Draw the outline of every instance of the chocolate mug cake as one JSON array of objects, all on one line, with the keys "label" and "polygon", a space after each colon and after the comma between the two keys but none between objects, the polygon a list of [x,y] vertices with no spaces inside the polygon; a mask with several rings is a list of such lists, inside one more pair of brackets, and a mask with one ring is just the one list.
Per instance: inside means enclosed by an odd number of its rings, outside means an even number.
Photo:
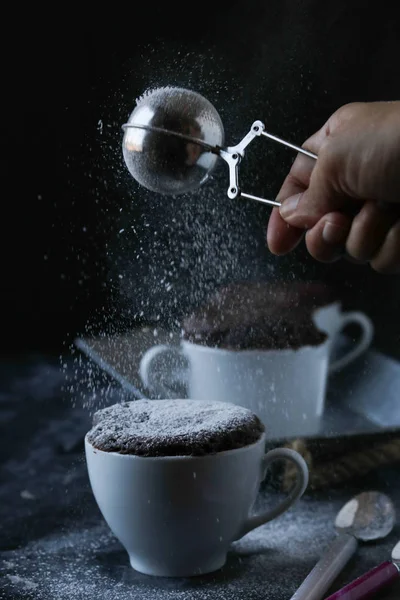
[{"label": "chocolate mug cake", "polygon": [[[282,514],[302,496],[308,484],[308,469],[302,457],[291,449],[277,448],[266,453],[264,428],[258,418],[247,409],[227,403],[189,400],[139,400],[108,407],[95,413],[93,428],[85,436],[85,450],[90,484],[101,513],[114,534],[127,551],[131,566],[139,572],[154,576],[171,577],[189,577],[216,571],[225,564],[231,543],[247,533]],[[289,460],[297,471],[297,480],[289,495],[277,503],[268,501],[253,512],[259,488],[268,466],[277,460]]]},{"label": "chocolate mug cake", "polygon": [[145,457],[170,456],[202,456],[241,448],[257,442],[265,429],[258,417],[245,408],[220,402],[200,402],[192,400],[138,400],[114,405],[97,411],[94,416],[93,427],[86,438],[98,450]]},{"label": "chocolate mug cake", "polygon": [[335,298],[332,290],[323,284],[315,283],[291,283],[283,284],[253,283],[235,283],[220,289],[212,298],[183,321],[183,338],[189,342],[206,346],[236,350],[255,349],[272,350],[297,349],[303,346],[318,346],[326,340],[326,334],[317,329],[312,317],[315,309],[332,303]]}]

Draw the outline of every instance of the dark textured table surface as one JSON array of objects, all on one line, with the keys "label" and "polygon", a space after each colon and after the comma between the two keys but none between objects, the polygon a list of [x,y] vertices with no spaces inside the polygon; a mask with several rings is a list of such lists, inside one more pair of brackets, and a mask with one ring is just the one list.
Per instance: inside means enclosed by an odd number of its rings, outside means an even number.
[{"label": "dark textured table surface", "polygon": [[[24,360],[3,362],[0,367],[0,599],[20,598],[70,600],[101,598],[105,600],[145,599],[187,600],[230,599],[285,600],[289,598],[319,558],[324,548],[334,536],[332,525],[336,512],[352,495],[366,489],[377,489],[387,492],[400,507],[400,477],[397,469],[387,468],[365,481],[353,482],[353,486],[319,495],[306,495],[294,509],[279,519],[261,528],[234,545],[225,568],[217,574],[201,578],[180,580],[155,579],[135,573],[128,565],[126,554],[105,525],[92,497],[87,478],[83,452],[83,436],[90,425],[90,411],[82,405],[93,407],[117,401],[121,393],[104,380],[99,388],[92,383],[97,379],[85,363],[67,360],[62,370],[58,359],[35,356]],[[384,541],[362,547],[335,585],[343,584],[390,557],[391,549],[400,537],[400,527]],[[393,600],[400,598],[400,585],[378,597]],[[274,492],[265,488],[263,502],[274,501]],[[69,377],[69,391],[65,390],[65,374]]]}]

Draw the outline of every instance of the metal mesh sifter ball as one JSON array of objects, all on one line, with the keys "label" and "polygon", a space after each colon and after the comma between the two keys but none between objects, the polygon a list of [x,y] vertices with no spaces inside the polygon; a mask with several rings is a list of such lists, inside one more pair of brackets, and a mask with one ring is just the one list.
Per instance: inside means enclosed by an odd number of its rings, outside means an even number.
[{"label": "metal mesh sifter ball", "polygon": [[142,95],[130,116],[128,122],[123,125],[124,133],[122,146],[125,163],[132,176],[147,189],[164,195],[177,195],[198,189],[207,179],[220,157],[229,165],[229,180],[228,197],[233,198],[242,197],[273,205],[279,206],[279,202],[258,197],[242,192],[239,185],[239,165],[244,156],[245,149],[256,137],[265,136],[313,159],[318,158],[315,154],[281,139],[265,131],[264,123],[255,120],[250,130],[240,143],[231,147],[224,147],[224,128],[218,112],[208,100],[194,91],[176,87],[163,87],[151,90]]},{"label": "metal mesh sifter ball", "polygon": [[179,194],[197,189],[206,179],[215,166],[219,156],[213,152],[213,148],[222,146],[224,139],[224,132],[222,122],[214,106],[198,93],[180,88],[165,87],[156,89],[143,95],[139,100],[126,125],[123,143],[123,153],[126,164],[133,177],[147,189],[163,194]]}]

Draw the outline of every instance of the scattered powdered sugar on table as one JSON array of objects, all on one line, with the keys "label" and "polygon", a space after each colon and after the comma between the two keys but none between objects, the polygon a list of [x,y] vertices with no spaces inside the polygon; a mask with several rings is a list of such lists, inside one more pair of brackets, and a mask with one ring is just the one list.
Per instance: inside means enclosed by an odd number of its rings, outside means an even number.
[{"label": "scattered powdered sugar on table", "polygon": [[[316,511],[316,502],[304,499],[296,508],[279,519],[257,529],[232,546],[226,566],[219,572],[206,576],[188,579],[169,579],[149,577],[139,574],[129,566],[127,555],[103,523],[91,528],[83,528],[28,543],[25,548],[0,553],[1,599],[18,592],[23,598],[39,600],[91,600],[96,597],[105,600],[218,600],[287,600],[289,586],[292,593],[319,558],[321,552],[333,536],[333,529],[326,525],[334,520],[335,505],[327,501],[325,512]],[[277,497],[261,498],[263,503],[276,502]]]},{"label": "scattered powdered sugar on table", "polygon": [[7,575],[7,576],[12,583],[18,587],[27,591],[31,590],[35,590],[38,586],[38,584],[33,582],[29,579],[21,577],[17,575]]},{"label": "scattered powdered sugar on table", "polygon": [[116,404],[96,412],[93,420],[94,426],[88,435],[88,441],[98,449],[142,456],[201,455],[239,448],[257,441],[264,430],[262,423],[252,412],[242,407],[218,402],[203,402],[191,400],[141,400]]}]

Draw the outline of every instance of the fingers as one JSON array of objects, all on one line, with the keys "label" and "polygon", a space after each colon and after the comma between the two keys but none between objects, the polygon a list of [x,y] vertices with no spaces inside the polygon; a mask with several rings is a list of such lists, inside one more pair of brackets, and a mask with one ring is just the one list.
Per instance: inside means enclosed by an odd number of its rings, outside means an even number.
[{"label": "fingers", "polygon": [[321,262],[332,262],[339,259],[343,256],[346,242],[348,236],[351,228],[351,218],[341,213],[329,213],[319,220],[316,225],[308,231],[305,237],[306,245],[309,252],[315,259]]},{"label": "fingers", "polygon": [[[304,233],[304,227],[300,227],[293,226],[284,220],[280,214],[278,209],[274,209],[271,214],[269,221],[267,233],[267,241],[270,251],[274,254],[279,255],[283,255],[290,252],[296,247],[303,237]],[[298,154],[288,175],[285,180],[277,197],[278,201],[283,202],[288,198],[302,193],[308,188],[312,172],[315,166],[314,160],[302,154]],[[321,130],[306,141],[304,146],[311,151],[317,152],[325,135],[324,130]]]},{"label": "fingers", "polygon": [[304,234],[303,230],[291,226],[284,221],[280,215],[278,208],[274,208],[270,216],[267,232],[267,243],[271,252],[276,255],[284,255],[292,251],[300,242]]},{"label": "fingers", "polygon": [[283,202],[289,197],[304,191],[308,188],[313,170],[315,166],[315,161],[307,156],[300,154],[298,154],[281,188],[277,197],[278,201]]},{"label": "fingers", "polygon": [[398,220],[395,225],[393,225],[386,236],[385,240],[376,256],[375,256],[371,262],[371,266],[378,272],[386,274],[391,274],[400,273],[400,220]]},{"label": "fingers", "polygon": [[308,251],[315,259],[321,262],[332,262],[342,257],[346,249],[348,258],[357,262],[365,263],[369,262],[374,270],[383,273],[400,273],[400,220],[394,212],[382,210],[376,203],[368,202],[354,220],[349,216],[339,212],[333,212],[325,215],[306,233],[305,240]]},{"label": "fingers", "polygon": [[268,228],[267,239],[271,251],[276,254],[286,254],[296,246],[305,234],[305,241],[310,254],[319,261],[330,262],[347,253],[350,260],[364,263],[368,261],[375,270],[386,273],[400,272],[400,212],[394,208],[384,209],[379,202],[385,201],[398,206],[400,175],[399,163],[400,151],[398,129],[400,114],[397,106],[390,106],[386,103],[349,105],[339,109],[315,135],[303,145],[318,155],[317,162],[299,153],[278,195],[281,206],[272,212]]},{"label": "fingers", "polygon": [[359,261],[368,262],[372,260],[378,253],[386,238],[392,226],[396,223],[398,216],[393,210],[387,210],[374,201],[367,201],[352,222],[351,230],[346,242],[346,249],[349,255]]},{"label": "fingers", "polygon": [[[285,180],[277,197],[280,202],[284,202],[288,198],[306,190],[309,187],[312,174],[317,162],[311,158],[299,153],[294,161],[289,173]],[[327,135],[326,125],[304,143],[305,148],[318,155],[321,148]]]},{"label": "fingers", "polygon": [[359,204],[352,200],[342,192],[338,188],[336,184],[337,171],[340,159],[336,156],[335,149],[331,143],[329,150],[325,150],[325,146],[321,147],[321,152],[317,162],[311,174],[309,185],[306,189],[283,200],[280,210],[281,217],[292,226],[304,229],[309,229],[316,225],[323,216],[338,211],[345,212],[351,210],[353,213],[355,208],[359,209]]}]

